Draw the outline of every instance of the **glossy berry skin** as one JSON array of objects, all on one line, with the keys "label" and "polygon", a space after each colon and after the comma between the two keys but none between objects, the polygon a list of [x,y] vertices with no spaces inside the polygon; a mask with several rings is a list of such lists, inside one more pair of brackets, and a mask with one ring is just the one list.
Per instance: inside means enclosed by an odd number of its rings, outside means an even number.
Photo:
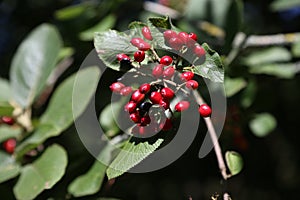
[{"label": "glossy berry skin", "polygon": [[206,52],[205,51],[203,47],[199,45],[198,45],[196,46],[195,46],[193,50],[194,54],[198,57],[200,57],[204,56]]},{"label": "glossy berry skin", "polygon": [[145,41],[141,38],[132,38],[130,42],[131,42],[132,45],[138,47],[140,43],[144,42]]},{"label": "glossy berry skin", "polygon": [[137,103],[139,103],[144,99],[145,95],[146,94],[141,93],[139,90],[135,90],[132,94],[131,96],[131,100]]},{"label": "glossy berry skin", "polygon": [[172,124],[172,120],[168,118],[167,118],[165,122],[161,124],[160,125],[160,129],[164,130],[162,131],[167,131],[171,129],[173,125]]},{"label": "glossy berry skin", "polygon": [[178,102],[175,106],[175,110],[176,112],[180,112],[184,111],[188,109],[190,104],[188,101],[182,101]]},{"label": "glossy berry skin", "polygon": [[148,102],[144,102],[140,104],[139,108],[141,111],[148,112],[152,105],[152,103]]},{"label": "glossy berry skin", "polygon": [[188,81],[193,79],[194,75],[194,73],[190,71],[186,71],[188,72],[183,72],[181,75],[181,80],[184,81]]},{"label": "glossy berry skin", "polygon": [[8,116],[3,116],[1,119],[2,122],[8,125],[13,125],[15,122],[13,118]]},{"label": "glossy berry skin", "polygon": [[174,67],[171,66],[167,68],[163,71],[163,77],[167,79],[169,79],[173,77],[175,72],[175,71]]},{"label": "glossy berry skin", "polygon": [[163,56],[160,60],[160,64],[167,66],[171,64],[173,61],[173,59],[169,56]]},{"label": "glossy berry skin", "polygon": [[186,87],[189,89],[193,89],[193,90],[198,88],[198,82],[194,80],[190,80],[186,82]]},{"label": "glossy berry skin", "polygon": [[139,88],[139,91],[144,94],[146,94],[150,91],[151,87],[152,86],[148,83],[146,83],[142,84]]},{"label": "glossy berry skin", "polygon": [[7,140],[3,143],[3,147],[6,152],[10,154],[14,153],[14,152],[16,145],[16,140],[12,138]]},{"label": "glossy berry skin", "polygon": [[149,115],[145,115],[145,116],[141,118],[140,123],[141,126],[145,126],[151,123],[151,119],[150,119]]},{"label": "glossy berry skin", "polygon": [[200,114],[200,116],[205,117],[209,117],[211,115],[212,111],[210,107],[211,106],[209,106],[206,104],[201,104],[198,110]]},{"label": "glossy berry skin", "polygon": [[110,85],[110,87],[111,91],[115,93],[120,93],[121,89],[122,89],[126,86],[125,85],[119,82],[116,82]]},{"label": "glossy berry skin", "polygon": [[130,60],[130,57],[128,55],[124,54],[117,54],[117,56],[116,56],[118,61],[120,61],[124,59],[129,60]]},{"label": "glossy berry skin", "polygon": [[152,75],[156,78],[158,78],[162,77],[164,69],[164,65],[158,64],[160,65],[155,66],[152,71]]},{"label": "glossy berry skin", "polygon": [[169,109],[170,105],[170,102],[168,100],[162,99],[161,99],[159,103],[159,105],[163,107],[165,110]]},{"label": "glossy berry skin", "polygon": [[153,38],[150,30],[149,27],[145,26],[142,28],[142,33],[145,38],[146,39],[151,41],[152,39],[153,41]]},{"label": "glossy berry skin", "polygon": [[189,38],[190,38],[194,40],[195,41],[197,41],[198,38],[196,34],[192,32],[190,34],[189,32],[189,36],[188,34]]},{"label": "glossy berry skin", "polygon": [[172,37],[173,38],[177,37],[177,33],[175,31],[171,30],[166,30],[166,32],[165,30],[163,34],[165,39],[165,40],[169,41]]},{"label": "glossy berry skin", "polygon": [[136,51],[134,54],[134,60],[138,62],[142,62],[145,58],[145,52],[143,51]]},{"label": "glossy berry skin", "polygon": [[141,118],[140,117],[139,113],[137,112],[132,113],[130,115],[130,119],[135,123],[139,123]]},{"label": "glossy berry skin", "polygon": [[127,96],[131,94],[132,92],[132,87],[128,86],[123,88],[120,90],[120,95],[125,96]]},{"label": "glossy berry skin", "polygon": [[174,38],[170,38],[169,42],[168,40],[168,44],[172,49],[176,50],[180,50],[182,47],[184,43],[185,42],[181,39],[177,37],[172,37]]},{"label": "glossy berry skin", "polygon": [[136,110],[137,104],[135,102],[131,101],[129,102],[124,106],[124,110],[130,113],[134,113]]},{"label": "glossy berry skin", "polygon": [[161,93],[154,91],[156,92],[152,92],[149,98],[152,103],[155,104],[159,104],[162,98],[162,97]]},{"label": "glossy berry skin", "polygon": [[174,96],[174,91],[171,89],[166,87],[162,89],[161,90],[160,92],[161,94],[164,99],[171,100]]}]

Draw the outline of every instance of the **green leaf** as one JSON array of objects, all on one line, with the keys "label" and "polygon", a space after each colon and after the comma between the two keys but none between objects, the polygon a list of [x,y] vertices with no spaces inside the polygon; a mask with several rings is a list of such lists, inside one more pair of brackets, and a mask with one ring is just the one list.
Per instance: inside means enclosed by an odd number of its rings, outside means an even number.
[{"label": "green leaf", "polygon": [[30,106],[33,102],[37,95],[39,95],[46,83],[47,79],[53,70],[57,61],[58,56],[62,43],[60,36],[56,28],[49,24],[42,24],[33,30],[20,45],[16,53],[13,58],[10,73],[11,87],[14,100],[21,106],[25,108]]},{"label": "green leaf", "polygon": [[299,58],[300,56],[300,42],[295,42],[297,43],[293,43],[292,48],[292,52],[293,56]]},{"label": "green leaf", "polygon": [[18,200],[26,200],[33,199],[39,195],[43,190],[47,189],[51,189],[63,176],[65,172],[67,165],[67,154],[65,150],[61,146],[54,144],[46,149],[46,151],[34,162],[25,166],[22,168],[20,177],[13,189],[15,195]]},{"label": "green leaf", "polygon": [[102,184],[105,177],[105,174],[107,167],[105,163],[109,163],[111,161],[112,151],[114,148],[109,143],[101,152],[99,155],[99,160],[103,161],[104,163],[100,162],[101,161],[96,160],[93,165],[86,174],[84,174],[76,178],[68,187],[68,192],[74,196],[76,197],[80,197],[97,193],[100,189]]},{"label": "green leaf", "polygon": [[194,73],[199,75],[205,78],[207,78],[215,82],[223,82],[224,80],[224,71],[222,62],[220,57],[218,53],[211,49],[210,48],[205,42],[202,46],[205,49],[206,53],[205,57],[206,55],[205,61],[204,63],[200,65],[197,65],[196,64]]},{"label": "green leaf", "polygon": [[163,140],[164,139],[158,139],[154,144],[150,144],[147,142],[143,142],[136,144],[128,141],[124,146],[121,151],[113,161],[110,165],[106,172],[109,179],[115,178],[121,175],[126,172],[139,163],[152,153],[162,144]]},{"label": "green leaf", "polygon": [[247,86],[244,90],[242,94],[241,101],[241,105],[245,108],[247,108],[252,105],[253,101],[254,101],[257,89],[257,85],[255,81],[256,80],[249,80]]},{"label": "green leaf", "polygon": [[0,128],[0,143],[10,138],[17,138],[22,132],[21,128],[17,128],[6,125],[1,125]]},{"label": "green leaf", "polygon": [[86,5],[88,4],[81,3],[83,4],[74,5],[58,10],[55,13],[55,18],[59,20],[69,20],[75,18],[79,16],[85,12],[88,6]]},{"label": "green leaf", "polygon": [[55,91],[51,99],[48,107],[44,114],[41,117],[40,124],[31,136],[29,137],[16,148],[18,155],[22,155],[27,151],[37,146],[42,143],[47,139],[58,135],[72,124],[75,119],[80,116],[85,109],[89,102],[96,89],[98,82],[100,74],[98,67],[91,67],[84,69],[66,79]]},{"label": "green leaf", "polygon": [[239,153],[238,153],[234,151],[227,151],[225,154],[226,163],[229,169],[232,176],[233,176],[237,174],[242,170],[243,166],[243,160]]},{"label": "green leaf", "polygon": [[298,6],[300,6],[300,4],[299,0],[276,0],[271,3],[270,8],[274,11],[282,11],[297,7]]},{"label": "green leaf", "polygon": [[10,85],[8,81],[8,80],[0,78],[0,102],[9,102],[11,99],[11,90]]},{"label": "green leaf", "polygon": [[102,32],[107,30],[111,28],[115,25],[116,21],[116,17],[112,14],[110,14],[100,21],[99,23],[92,27],[82,32],[81,32],[79,36],[81,40],[86,41],[92,41],[94,37],[95,32]]},{"label": "green leaf", "polygon": [[12,105],[7,102],[0,102],[0,116],[12,116],[13,111],[14,109]]},{"label": "green leaf", "polygon": [[148,19],[149,21],[154,27],[166,29],[172,29],[173,27],[173,26],[169,17],[168,16],[166,17],[160,17],[150,18]]},{"label": "green leaf", "polygon": [[225,86],[226,96],[229,97],[233,96],[234,95],[244,88],[244,86],[245,88],[247,84],[246,81],[242,78],[234,78],[226,77],[225,80]]},{"label": "green leaf", "polygon": [[68,47],[64,47],[60,49],[58,57],[58,60],[61,60],[65,58],[69,57],[74,54],[74,50],[75,52],[74,48]]},{"label": "green leaf", "polygon": [[0,183],[4,182],[17,176],[20,172],[20,167],[19,163],[16,162],[13,156],[11,156],[1,151],[0,152]]},{"label": "green leaf", "polygon": [[118,62],[117,63],[116,55],[121,53],[128,54],[133,54],[137,49],[135,46],[131,45],[130,41],[131,39],[127,34],[115,31],[116,30],[108,30],[110,31],[102,32],[97,32],[95,33],[94,44],[95,47],[99,57],[106,65],[106,66],[115,70],[120,71],[120,66]]},{"label": "green leaf", "polygon": [[296,64],[292,63],[285,63],[283,64],[279,63],[275,63],[273,64],[268,64],[257,66],[250,67],[250,69],[249,71],[254,74],[263,74],[275,76],[279,78],[290,79],[294,77],[298,71],[297,68]]},{"label": "green leaf", "polygon": [[286,48],[280,47],[271,47],[261,50],[257,50],[249,55],[245,58],[244,57],[243,62],[248,66],[256,66],[258,67],[259,65],[272,63],[277,62],[281,62],[290,61],[292,57],[290,53]]},{"label": "green leaf", "polygon": [[260,113],[262,114],[257,114],[254,119],[253,119],[249,122],[249,126],[252,132],[258,137],[264,137],[268,135],[270,133],[276,128],[277,124],[276,120],[271,114],[267,113]]}]

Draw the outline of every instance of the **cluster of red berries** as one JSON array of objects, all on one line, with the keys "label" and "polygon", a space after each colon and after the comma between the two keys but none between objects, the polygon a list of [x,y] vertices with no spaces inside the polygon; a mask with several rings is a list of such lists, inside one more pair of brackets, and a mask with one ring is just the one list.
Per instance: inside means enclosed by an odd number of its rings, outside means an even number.
[{"label": "cluster of red berries", "polygon": [[[177,112],[182,112],[188,109],[190,105],[190,102],[185,100],[179,101],[172,110],[170,107],[170,103],[176,95],[172,88],[176,88],[176,92],[184,86],[188,90],[193,90],[197,89],[199,85],[197,81],[193,79],[195,74],[191,71],[186,71],[180,74],[181,83],[179,84],[173,82],[176,70],[176,62],[173,62],[173,58],[167,54],[158,59],[159,63],[152,68],[152,74],[147,76],[151,76],[153,81],[148,83],[144,83],[134,90],[131,86],[126,86],[120,82],[116,82],[111,85],[110,88],[112,92],[125,96],[131,95],[129,102],[125,105],[124,110],[128,113],[129,117],[136,125],[132,130],[133,133],[143,134],[149,131],[157,132],[157,130],[162,130],[166,131],[172,129],[172,122],[170,117],[165,116],[166,120],[162,123],[155,121],[155,116],[149,111],[152,106],[163,108],[165,112],[167,109],[170,113]],[[197,35],[193,33],[180,32],[178,33],[172,30],[167,30],[163,32],[166,44],[175,50],[182,51],[191,49],[197,57],[201,57],[205,55],[205,51],[197,42]],[[145,51],[151,50],[151,45],[145,40],[152,41],[153,39],[150,29],[146,26],[142,28],[143,39],[138,37],[131,39],[131,44],[139,49],[133,54],[134,61],[140,63],[144,60],[146,55]],[[199,112],[202,117],[209,117],[211,114],[211,109],[206,103],[199,106]],[[116,57],[120,63],[124,61],[131,62],[131,58],[125,54],[118,54]],[[173,86],[170,86],[170,82],[172,82]]]},{"label": "cluster of red berries", "polygon": [[[16,139],[12,138],[11,138],[9,139],[8,139],[2,143],[2,146],[5,151],[10,154],[14,153],[14,152],[16,145]],[[0,119],[0,124],[5,124],[11,126],[15,123],[15,121],[12,117],[6,116],[2,116]]]}]

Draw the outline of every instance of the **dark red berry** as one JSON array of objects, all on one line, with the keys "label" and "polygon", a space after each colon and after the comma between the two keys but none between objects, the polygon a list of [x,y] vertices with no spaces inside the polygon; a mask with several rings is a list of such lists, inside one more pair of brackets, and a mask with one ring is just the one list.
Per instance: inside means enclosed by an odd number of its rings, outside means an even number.
[{"label": "dark red berry", "polygon": [[145,52],[143,51],[138,51],[134,53],[134,60],[138,62],[142,62],[144,60],[145,56]]},{"label": "dark red berry", "polygon": [[198,57],[201,57],[205,55],[206,52],[205,51],[203,47],[199,45],[197,45],[196,47],[195,45],[193,52],[194,50],[194,54]]},{"label": "dark red berry", "polygon": [[184,81],[188,81],[192,79],[193,79],[194,75],[194,73],[190,71],[186,71],[188,72],[183,72],[181,75],[181,80]]},{"label": "dark red berry", "polygon": [[165,30],[163,34],[165,39],[166,40],[168,41],[172,38],[177,37],[177,33],[175,31],[171,30],[166,30],[166,32]]},{"label": "dark red berry", "polygon": [[164,69],[164,65],[158,64],[160,65],[155,66],[152,71],[152,75],[156,78],[160,78],[163,74]]},{"label": "dark red berry", "polygon": [[153,104],[159,104],[161,99],[162,99],[162,95],[158,92],[154,91],[156,92],[152,92],[149,99],[150,99]]},{"label": "dark red berry", "polygon": [[130,60],[130,57],[128,55],[124,54],[117,54],[117,56],[116,56],[118,61],[120,61],[124,59]]},{"label": "dark red berry", "polygon": [[132,113],[136,111],[136,108],[137,104],[135,102],[131,101],[129,102],[124,106],[124,110],[130,113]]},{"label": "dark red berry", "polygon": [[7,140],[3,143],[3,147],[6,152],[10,154],[14,153],[14,152],[16,145],[16,140],[12,138]]},{"label": "dark red berry", "polygon": [[16,122],[15,121],[12,117],[7,116],[3,116],[1,119],[2,122],[8,125],[12,125]]},{"label": "dark red berry", "polygon": [[164,99],[171,100],[174,96],[174,91],[171,89],[166,87],[162,89],[161,90],[160,92],[161,94]]},{"label": "dark red berry", "polygon": [[138,90],[136,90],[132,93],[131,98],[131,100],[137,103],[141,102],[144,98],[145,96],[146,95],[142,93]]},{"label": "dark red berry", "polygon": [[168,42],[169,46],[175,50],[180,50],[182,47],[184,43],[185,42],[180,39],[180,38],[175,37],[171,38]]},{"label": "dark red berry", "polygon": [[163,71],[163,77],[167,79],[168,79],[172,78],[175,72],[175,71],[174,67],[171,66],[169,67]]},{"label": "dark red berry", "polygon": [[132,87],[128,86],[123,88],[120,90],[120,95],[125,96],[127,96],[131,94],[132,92]]},{"label": "dark red berry", "polygon": [[111,91],[115,93],[120,93],[121,89],[122,89],[126,86],[125,85],[119,82],[116,82],[110,85],[110,87]]},{"label": "dark red berry", "polygon": [[150,124],[151,120],[149,116],[150,115],[145,115],[145,116],[141,118],[140,123],[141,126],[145,126],[149,124]]},{"label": "dark red berry", "polygon": [[189,89],[197,89],[198,87],[198,82],[194,80],[190,80],[186,82],[186,87]]},{"label": "dark red berry", "polygon": [[160,64],[165,65],[167,66],[171,64],[173,60],[170,56],[163,56],[160,60]]},{"label": "dark red berry", "polygon": [[178,38],[180,38],[184,43],[185,44],[186,44],[189,38],[189,34],[185,32],[179,32],[178,34]]},{"label": "dark red berry", "polygon": [[188,109],[190,104],[188,101],[182,101],[178,102],[175,106],[175,110],[176,112],[180,112],[184,111]]},{"label": "dark red berry", "polygon": [[168,118],[167,118],[165,122],[160,124],[160,129],[164,130],[162,131],[167,131],[171,129],[172,127],[172,120]]},{"label": "dark red berry", "polygon": [[152,46],[148,43],[144,41],[145,42],[139,43],[138,48],[138,49],[142,51],[146,51],[150,49],[151,47]]},{"label": "dark red berry", "polygon": [[141,118],[140,117],[139,113],[137,112],[132,113],[130,115],[130,119],[135,123],[139,123]]},{"label": "dark red berry", "polygon": [[210,116],[212,111],[210,107],[211,106],[209,106],[206,104],[201,104],[198,111],[199,111],[200,115],[200,116],[205,117],[209,117]]},{"label": "dark red berry", "polygon": [[139,91],[144,94],[148,93],[150,90],[151,89],[151,85],[149,83],[145,83],[143,84],[139,87]]},{"label": "dark red berry", "polygon": [[194,39],[192,40],[197,41],[198,38],[196,34],[192,32],[190,33],[189,34],[189,38]]},{"label": "dark red berry", "polygon": [[161,100],[159,103],[159,105],[163,107],[165,110],[169,109],[170,105],[170,102],[168,100],[162,99]]},{"label": "dark red berry", "polygon": [[151,34],[151,32],[149,28],[150,27],[144,26],[142,29],[142,33],[144,37],[148,40],[153,40],[153,38]]}]

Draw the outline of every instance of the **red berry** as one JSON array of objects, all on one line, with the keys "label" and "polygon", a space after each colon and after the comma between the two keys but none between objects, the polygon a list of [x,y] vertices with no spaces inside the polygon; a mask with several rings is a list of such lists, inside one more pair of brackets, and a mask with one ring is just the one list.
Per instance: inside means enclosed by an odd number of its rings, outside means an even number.
[{"label": "red berry", "polygon": [[148,93],[150,90],[151,89],[151,85],[149,83],[145,83],[143,84],[139,87],[139,91],[144,94]]},{"label": "red berry", "polygon": [[131,101],[129,102],[124,106],[124,110],[130,113],[132,113],[136,111],[136,108],[137,104],[135,102]]},{"label": "red berry", "polygon": [[141,118],[140,123],[141,126],[145,126],[149,124],[150,124],[151,120],[149,116],[150,115],[145,115],[145,116]]},{"label": "red berry", "polygon": [[131,94],[132,92],[132,87],[128,86],[123,88],[120,90],[120,95],[125,96],[127,96]]},{"label": "red berry", "polygon": [[166,40],[168,41],[172,38],[177,37],[177,33],[175,31],[171,30],[166,30],[166,32],[165,30],[163,34],[165,39]]},{"label": "red berry", "polygon": [[13,125],[15,122],[13,118],[8,116],[3,116],[1,119],[2,122],[8,125]]},{"label": "red berry", "polygon": [[165,65],[167,66],[171,64],[173,60],[170,56],[163,56],[160,60],[160,64]]},{"label": "red berry", "polygon": [[145,96],[145,94],[141,93],[139,90],[135,90],[131,96],[131,100],[137,103],[141,102],[144,98]]},{"label": "red berry", "polygon": [[139,123],[141,118],[140,117],[139,113],[137,112],[133,113],[130,114],[130,119],[135,123]]},{"label": "red berry", "polygon": [[146,51],[150,49],[151,47],[152,46],[148,43],[144,41],[145,42],[139,43],[138,48],[138,49],[142,51]]},{"label": "red berry", "polygon": [[163,74],[164,69],[164,65],[158,64],[160,65],[155,66],[152,71],[152,75],[156,78],[158,78],[162,76]]},{"label": "red berry", "polygon": [[172,78],[175,72],[175,71],[174,67],[171,66],[169,67],[163,71],[163,77],[167,79],[168,79]]},{"label": "red berry", "polygon": [[198,82],[194,80],[190,80],[186,82],[186,87],[189,89],[197,89],[198,87]]},{"label": "red berry", "polygon": [[144,26],[142,29],[142,33],[144,37],[148,40],[153,40],[153,38],[151,34],[151,32],[149,28],[150,27]]},{"label": "red berry", "polygon": [[209,117],[210,116],[212,111],[210,107],[211,106],[209,106],[206,104],[201,104],[198,111],[199,111],[200,115],[200,116],[205,117]]},{"label": "red berry", "polygon": [[169,46],[175,50],[180,50],[182,47],[184,43],[185,42],[181,39],[176,37],[171,38],[168,42]]},{"label": "red berry", "polygon": [[164,130],[162,131],[167,131],[171,129],[172,127],[172,120],[168,118],[167,118],[165,122],[160,124],[160,129]]},{"label": "red berry", "polygon": [[144,42],[145,41],[141,38],[132,38],[130,42],[131,42],[132,45],[138,47],[140,43]]},{"label": "red berry", "polygon": [[174,91],[171,89],[166,87],[162,89],[161,90],[160,92],[161,94],[164,99],[171,100],[174,96]]},{"label": "red berry", "polygon": [[168,100],[162,99],[161,99],[159,103],[159,105],[163,107],[165,110],[169,109],[170,105],[170,102]]},{"label": "red berry", "polygon": [[198,39],[196,34],[192,32],[190,33],[189,34],[189,38],[194,39],[192,40],[197,41],[197,39]]},{"label": "red berry", "polygon": [[193,52],[194,50],[194,54],[198,57],[201,57],[205,55],[206,52],[205,51],[203,47],[199,45],[197,45],[196,47],[195,45]]},{"label": "red berry", "polygon": [[110,87],[111,91],[115,93],[120,93],[121,89],[122,89],[126,86],[125,85],[119,82],[116,82],[110,85]]},{"label": "red berry", "polygon": [[194,75],[194,73],[190,71],[186,71],[188,72],[183,72],[181,75],[181,80],[184,81],[188,81],[192,79],[193,79]]},{"label": "red berry", "polygon": [[16,140],[12,138],[7,140],[3,143],[3,147],[6,152],[10,154],[14,153],[14,152],[16,145]]},{"label": "red berry", "polygon": [[158,92],[154,91],[156,92],[152,92],[149,99],[150,99],[153,104],[159,104],[161,99],[162,99],[162,95]]},{"label": "red berry", "polygon": [[180,38],[184,43],[185,44],[186,44],[189,38],[189,34],[185,32],[179,32],[178,34],[178,38]]},{"label": "red berry", "polygon": [[190,104],[188,101],[182,101],[178,102],[175,106],[175,110],[176,112],[180,112],[184,111],[188,109]]},{"label": "red berry", "polygon": [[130,57],[128,55],[124,54],[117,54],[117,56],[116,56],[118,61],[120,61],[124,59],[130,60]]},{"label": "red berry", "polygon": [[142,62],[144,60],[145,56],[145,52],[143,51],[138,51],[134,53],[134,60],[138,62]]}]

